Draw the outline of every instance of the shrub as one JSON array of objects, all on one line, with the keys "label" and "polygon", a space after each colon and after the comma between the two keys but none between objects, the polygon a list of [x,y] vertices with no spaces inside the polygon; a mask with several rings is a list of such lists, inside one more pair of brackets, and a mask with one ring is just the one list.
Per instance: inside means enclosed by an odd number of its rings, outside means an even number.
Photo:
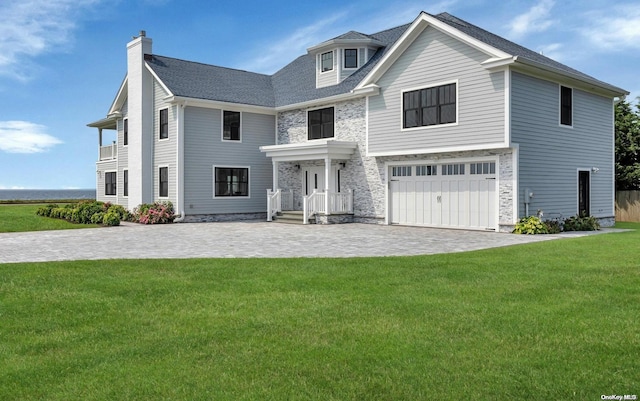
[{"label": "shrub", "polygon": [[91,223],[94,224],[103,224],[103,221],[105,213],[103,212],[98,212],[91,217]]},{"label": "shrub", "polygon": [[595,217],[591,216],[583,215],[577,215],[572,217],[565,219],[564,224],[564,231],[596,231],[600,229],[600,226],[598,221]]},{"label": "shrub", "polygon": [[539,217],[533,216],[529,216],[520,219],[512,233],[519,234],[548,234],[548,229],[544,222],[541,221]]},{"label": "shrub", "polygon": [[49,204],[45,206],[41,206],[37,211],[36,214],[40,216],[46,217],[50,217],[53,209],[58,208],[58,204]]},{"label": "shrub", "polygon": [[120,223],[120,219],[119,214],[115,212],[110,211],[105,214],[104,213],[102,224],[106,226],[118,226]]},{"label": "shrub", "polygon": [[544,221],[544,223],[546,227],[549,234],[556,234],[562,232],[562,222],[559,220],[554,220],[556,219],[552,220],[548,220]]},{"label": "shrub", "polygon": [[123,206],[119,205],[112,205],[109,203],[105,203],[104,206],[108,205],[110,206],[106,209],[105,213],[109,212],[113,212],[117,214],[118,214],[120,220],[122,221],[126,221],[130,219],[130,214]]},{"label": "shrub", "polygon": [[143,224],[159,224],[172,223],[175,217],[172,202],[156,202],[152,204],[142,204],[133,210],[133,221]]}]

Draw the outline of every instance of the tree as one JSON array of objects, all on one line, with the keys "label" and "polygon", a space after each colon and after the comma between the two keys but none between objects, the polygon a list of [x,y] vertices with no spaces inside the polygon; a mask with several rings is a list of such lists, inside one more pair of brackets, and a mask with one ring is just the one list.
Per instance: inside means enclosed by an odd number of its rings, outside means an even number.
[{"label": "tree", "polygon": [[634,112],[632,105],[626,99],[622,99],[615,104],[615,150],[616,190],[640,190],[640,105],[636,103]]}]

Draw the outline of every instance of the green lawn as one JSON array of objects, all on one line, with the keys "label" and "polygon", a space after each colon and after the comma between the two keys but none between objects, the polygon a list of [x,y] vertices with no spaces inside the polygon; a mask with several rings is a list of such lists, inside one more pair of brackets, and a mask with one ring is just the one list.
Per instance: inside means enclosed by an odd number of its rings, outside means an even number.
[{"label": "green lawn", "polygon": [[37,209],[43,205],[39,204],[0,204],[0,233],[5,232],[14,232],[37,231],[51,230],[72,229],[86,228],[93,227],[98,227],[98,225],[93,225],[75,224],[59,219],[55,219],[38,216],[36,214]]},{"label": "green lawn", "polygon": [[[92,261],[0,265],[0,399],[5,400],[193,400],[502,400],[600,400],[603,394],[640,394],[640,230],[457,254],[410,257],[340,259],[225,259]],[[640,224],[626,224],[622,227],[640,229]]]}]

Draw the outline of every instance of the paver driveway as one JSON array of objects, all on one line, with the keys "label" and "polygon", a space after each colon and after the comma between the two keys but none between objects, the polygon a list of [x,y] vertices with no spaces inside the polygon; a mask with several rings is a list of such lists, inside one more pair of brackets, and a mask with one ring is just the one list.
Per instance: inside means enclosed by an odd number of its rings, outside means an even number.
[{"label": "paver driveway", "polygon": [[567,237],[568,234],[533,236],[488,232],[361,224],[329,225],[291,225],[253,221],[248,222],[214,223],[189,223],[149,226],[127,223],[117,227],[105,228],[0,234],[0,263],[69,260],[125,258],[264,257],[341,257],[413,255],[457,252],[541,241]]}]

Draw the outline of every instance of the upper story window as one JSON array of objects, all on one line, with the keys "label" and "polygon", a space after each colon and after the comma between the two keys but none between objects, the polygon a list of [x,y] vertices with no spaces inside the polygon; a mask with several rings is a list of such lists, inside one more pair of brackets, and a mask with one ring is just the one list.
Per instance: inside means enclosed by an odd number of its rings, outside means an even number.
[{"label": "upper story window", "polygon": [[240,129],[241,125],[241,113],[232,111],[223,111],[223,140],[236,141],[240,141],[241,137]]},{"label": "upper story window", "polygon": [[313,110],[308,112],[308,139],[317,139],[334,137],[334,110],[333,106],[328,108]]},{"label": "upper story window", "polygon": [[167,139],[168,137],[168,108],[167,110],[166,108],[159,111],[159,139]]},{"label": "upper story window", "polygon": [[456,92],[456,83],[444,85],[411,91],[403,92],[403,128],[409,128],[454,123],[456,122],[457,115]]},{"label": "upper story window", "polygon": [[344,52],[344,68],[346,69],[353,68],[357,68],[358,66],[358,50],[356,49],[345,49]]},{"label": "upper story window", "polygon": [[331,52],[322,53],[321,56],[321,72],[325,72],[333,70],[333,51],[329,51]]},{"label": "upper story window", "polygon": [[567,87],[561,86],[560,89],[560,122],[562,125],[571,126],[573,125],[572,118],[572,99],[573,101],[572,89]]},{"label": "upper story window", "polygon": [[123,146],[127,146],[128,144],[128,119],[124,119],[123,122]]}]

